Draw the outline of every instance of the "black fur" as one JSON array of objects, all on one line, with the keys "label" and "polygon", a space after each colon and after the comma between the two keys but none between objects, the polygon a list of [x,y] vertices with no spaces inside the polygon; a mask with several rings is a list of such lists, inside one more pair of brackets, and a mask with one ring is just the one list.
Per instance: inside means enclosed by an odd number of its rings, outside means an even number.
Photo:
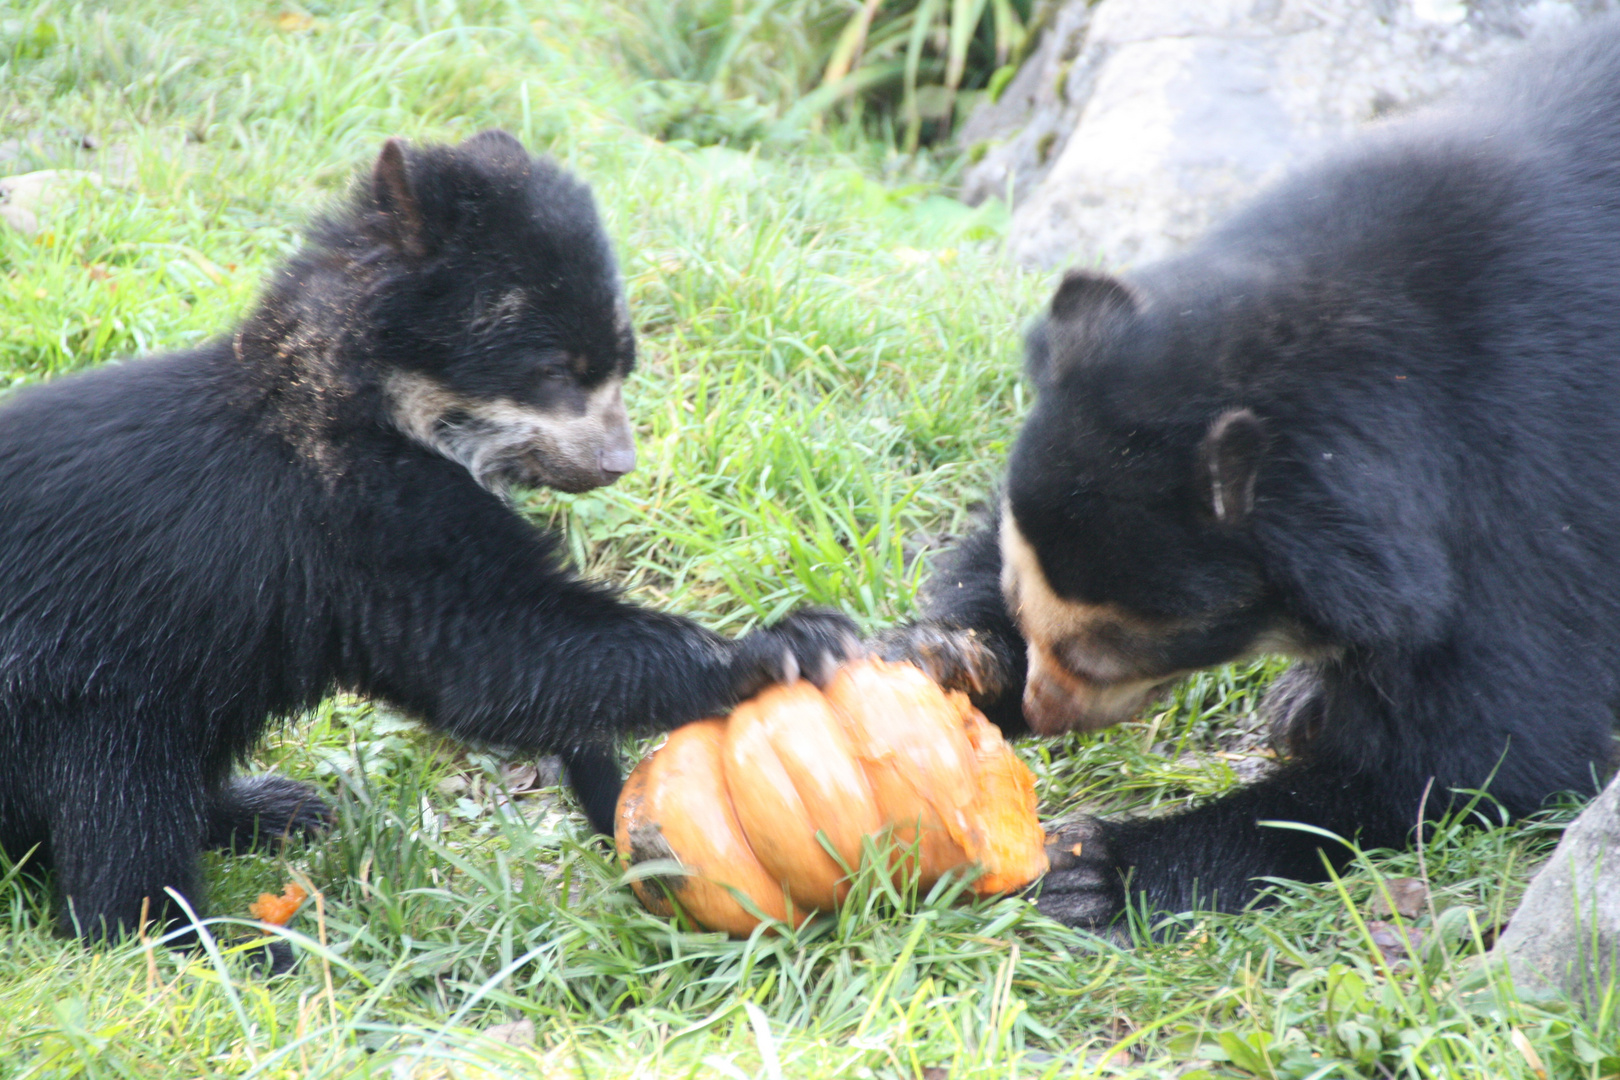
[{"label": "black fur", "polygon": [[924,620],[881,634],[876,642],[877,650],[887,660],[904,660],[919,665],[946,688],[966,692],[989,719],[1010,737],[1029,733],[1020,704],[1026,669],[1024,641],[1001,593],[998,522],[993,519],[987,527],[965,536],[956,546],[940,555],[923,590]]},{"label": "black fur", "polygon": [[[309,247],[274,276],[259,307],[235,334],[196,349],[106,367],[21,393],[0,408],[0,847],[16,858],[38,843],[64,898],[64,926],[90,936],[133,928],[147,899],[157,920],[167,915],[166,886],[200,904],[197,851],[317,827],[328,811],[300,784],[228,778],[272,719],[294,716],[340,687],[391,702],[453,736],[532,751],[564,752],[594,825],[607,824],[618,777],[606,748],[625,732],[652,731],[723,710],[765,685],[843,654],[851,626],[838,616],[806,614],[732,641],[681,618],[632,606],[562,566],[554,539],[531,527],[461,465],[401,428],[394,386],[406,375],[472,403],[502,401],[566,419],[583,415],[590,393],[631,370],[635,352],[613,258],[585,186],[497,131],[453,147],[387,148],[343,208],[315,226]],[[540,453],[510,453],[487,469],[486,482],[604,483],[626,468],[624,448],[585,451],[569,473]],[[476,416],[450,410],[428,431],[474,444],[487,433]]]},{"label": "black fur", "polygon": [[267,846],[296,837],[318,834],[331,824],[333,817],[330,807],[308,786],[274,774],[231,777],[212,798],[208,814],[208,831],[203,842],[206,848],[233,851]]},{"label": "black fur", "polygon": [[593,744],[570,747],[562,755],[567,777],[590,824],[597,832],[610,836],[614,835],[617,801],[622,784],[616,755],[612,748]]},{"label": "black fur", "polygon": [[[1129,615],[1059,649],[1070,675],[1151,680],[1280,645],[1304,658],[1271,698],[1292,757],[1271,776],[1188,812],[1152,819],[1083,822],[1057,836],[1041,906],[1077,924],[1115,919],[1131,894],[1156,910],[1243,906],[1263,875],[1317,880],[1342,847],[1257,821],[1305,822],[1373,847],[1409,844],[1427,786],[1429,817],[1456,805],[1456,790],[1484,788],[1511,815],[1529,814],[1557,791],[1591,792],[1610,764],[1620,672],[1620,22],[1587,26],[1581,43],[1538,53],[1456,105],[1388,127],[1274,189],[1187,252],[1102,288],[1090,274],[1066,283],[1029,342],[1030,369],[1041,394],[1009,460],[1006,504],[1058,596]],[[980,662],[980,701],[1008,728],[1023,690],[1022,640],[995,585],[1003,559],[990,531],[970,538],[934,586],[927,620],[891,640],[891,655],[957,627],[976,628],[976,642],[955,646]],[[961,664],[935,668],[960,682]]]}]

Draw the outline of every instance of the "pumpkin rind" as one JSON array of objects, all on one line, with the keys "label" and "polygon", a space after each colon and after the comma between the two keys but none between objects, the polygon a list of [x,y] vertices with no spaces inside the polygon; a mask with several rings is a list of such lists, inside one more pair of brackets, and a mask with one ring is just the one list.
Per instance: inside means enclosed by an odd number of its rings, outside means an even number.
[{"label": "pumpkin rind", "polygon": [[[622,865],[627,868],[646,861],[662,858],[677,858],[650,817],[651,811],[647,804],[648,779],[660,768],[654,762],[661,745],[636,765],[624,782],[617,805],[615,817],[615,846]],[[654,881],[639,879],[629,883],[632,891],[647,909],[654,914],[667,918],[676,914],[665,893]],[[664,881],[665,886],[674,887],[674,881]]]},{"label": "pumpkin rind", "polygon": [[[922,889],[930,888],[942,874],[971,860],[958,836],[973,836],[976,826],[965,813],[976,791],[976,761],[955,709],[941,709],[945,697],[939,687],[915,666],[865,659],[845,665],[827,686],[826,697],[844,717],[851,745],[870,782],[884,821],[891,825],[898,845],[918,844],[921,857],[918,873]],[[908,876],[907,867],[899,865],[896,876]]]},{"label": "pumpkin rind", "polygon": [[864,772],[852,756],[843,723],[820,691],[806,681],[773,687],[735,709],[728,721],[725,746],[728,786],[736,814],[756,856],[772,876],[786,885],[796,906],[832,911],[848,892],[847,872],[822,846],[816,835],[818,828],[851,871],[860,865],[862,836],[878,833],[883,823]]},{"label": "pumpkin rind", "polygon": [[629,866],[653,858],[674,858],[692,873],[630,883],[633,890],[651,912],[669,913],[663,889],[696,924],[745,938],[760,921],[743,907],[724,886],[735,887],[770,917],[785,921],[791,917],[780,883],[765,870],[751,849],[726,793],[723,758],[725,723],[707,719],[672,731],[664,745],[638,765],[621,793],[616,826],[616,843],[620,856]]},{"label": "pumpkin rind", "polygon": [[654,913],[670,915],[678,908],[697,925],[746,937],[759,923],[724,887],[729,883],[772,918],[799,923],[818,910],[833,910],[849,891],[845,868],[820,844],[817,829],[850,870],[859,866],[865,838],[888,835],[921,853],[915,869],[898,858],[890,873],[929,888],[947,871],[976,863],[983,870],[971,888],[984,896],[1016,890],[1048,869],[1033,776],[994,727],[959,693],[946,693],[914,666],[865,660],[845,665],[823,692],[804,682],[770,688],[737,708],[728,721],[706,720],[679,729],[630,773],[621,796],[615,832],[620,857],[628,866],[660,857],[675,859],[694,873],[631,883],[636,895]]}]

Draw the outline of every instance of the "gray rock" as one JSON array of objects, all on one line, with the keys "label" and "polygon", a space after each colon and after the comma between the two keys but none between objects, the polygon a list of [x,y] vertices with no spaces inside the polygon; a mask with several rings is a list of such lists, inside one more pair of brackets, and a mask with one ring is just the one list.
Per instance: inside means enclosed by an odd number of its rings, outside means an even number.
[{"label": "gray rock", "polygon": [[485,1038],[513,1047],[532,1048],[535,1044],[535,1030],[532,1020],[526,1018],[518,1021],[494,1026],[485,1029],[482,1033]]},{"label": "gray rock", "polygon": [[1571,824],[1551,858],[1532,881],[1520,905],[1491,952],[1494,961],[1507,965],[1518,990],[1532,994],[1553,992],[1565,995],[1590,1010],[1601,1005],[1604,989],[1616,971],[1617,952],[1620,948],[1620,782],[1618,778]]},{"label": "gray rock", "polygon": [[1368,122],[1436,97],[1524,40],[1611,8],[1615,0],[1190,0],[1068,0],[1051,20],[1039,46],[996,103],[981,106],[965,123],[961,137],[973,162],[964,172],[962,195],[969,203],[1011,194],[1015,206],[1008,246],[1019,262],[1043,268],[1074,262],[1117,265],[1161,257],[1199,234],[1216,218],[1271,180]]},{"label": "gray rock", "polygon": [[[964,172],[960,197],[974,206],[993,197],[1011,197],[1015,203],[1022,202],[1045,176],[1077,124],[1090,91],[1089,81],[1082,77],[1074,93],[1069,88],[1074,64],[1085,48],[1092,10],[1084,1],[1063,5],[1050,20],[1035,49],[995,102],[986,102],[973,111],[964,123],[958,138],[978,160]],[[1087,59],[1088,70],[1095,71],[1103,58],[1095,52]]]},{"label": "gray rock", "polygon": [[98,173],[76,170],[40,170],[32,172],[0,178],[0,222],[26,235],[33,235],[38,229],[41,216],[87,186],[99,188],[104,182]]},{"label": "gray rock", "polygon": [[20,138],[9,138],[0,141],[0,171],[12,172],[23,166],[32,167],[32,163],[39,158],[39,147],[36,140],[27,140]]}]

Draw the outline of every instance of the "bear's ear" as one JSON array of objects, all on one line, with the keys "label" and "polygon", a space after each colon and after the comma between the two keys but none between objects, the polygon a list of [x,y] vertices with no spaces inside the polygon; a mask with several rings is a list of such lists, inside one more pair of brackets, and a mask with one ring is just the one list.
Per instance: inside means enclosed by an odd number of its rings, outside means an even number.
[{"label": "bear's ear", "polygon": [[1253,509],[1256,473],[1266,445],[1266,436],[1259,419],[1247,407],[1226,410],[1214,420],[1199,445],[1197,484],[1212,515],[1223,525],[1240,524]]},{"label": "bear's ear", "polygon": [[1045,387],[1060,370],[1085,353],[1097,330],[1111,315],[1135,313],[1139,303],[1131,289],[1118,279],[1084,270],[1070,270],[1065,275],[1051,301],[1047,315],[1036,322],[1026,336],[1025,373],[1037,387]]},{"label": "bear's ear", "polygon": [[1045,389],[1050,375],[1052,345],[1048,319],[1043,318],[1035,321],[1026,332],[1024,354],[1024,368],[1026,376],[1039,388]]},{"label": "bear's ear", "polygon": [[376,204],[392,221],[396,246],[411,254],[422,254],[425,248],[424,225],[420,204],[409,178],[403,140],[391,137],[384,144],[372,171],[372,191]]},{"label": "bear's ear", "polygon": [[1084,270],[1070,270],[1064,276],[1052,299],[1050,306],[1051,318],[1062,322],[1089,321],[1116,311],[1134,311],[1137,307],[1136,297],[1124,283],[1113,277]]},{"label": "bear's ear", "polygon": [[461,149],[473,151],[494,160],[506,160],[528,165],[530,160],[527,150],[518,139],[503,129],[487,129],[465,139],[461,145]]}]

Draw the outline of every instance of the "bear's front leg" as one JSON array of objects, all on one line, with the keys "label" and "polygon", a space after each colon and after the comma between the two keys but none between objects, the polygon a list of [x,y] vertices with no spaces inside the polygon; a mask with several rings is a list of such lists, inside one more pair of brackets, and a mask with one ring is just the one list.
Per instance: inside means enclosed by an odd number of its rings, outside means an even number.
[{"label": "bear's front leg", "polygon": [[1001,558],[998,536],[999,520],[993,516],[982,528],[964,537],[953,549],[942,555],[925,588],[922,617],[918,621],[882,632],[872,644],[883,660],[912,662],[946,689],[966,692],[976,706],[1009,737],[1030,732],[1021,708],[1027,664],[1026,644],[1008,610],[1000,586]]},{"label": "bear's front leg", "polygon": [[1051,827],[1047,839],[1048,873],[1026,891],[1043,913],[1068,925],[1103,932],[1112,926],[1124,910],[1126,876],[1107,843],[1107,824],[1095,818],[1085,817]]},{"label": "bear's front leg", "polygon": [[108,752],[99,760],[64,763],[48,816],[50,858],[63,904],[59,925],[63,933],[95,941],[136,932],[144,921],[155,934],[170,920],[184,917],[168,892],[180,893],[200,916],[203,896],[198,873],[198,855],[206,826],[207,800],[193,760],[177,748],[136,745],[140,740],[117,738],[119,732],[134,729],[135,723],[110,722],[85,729],[107,733]]},{"label": "bear's front leg", "polygon": [[1152,915],[1196,910],[1234,912],[1250,903],[1267,878],[1282,877],[1306,881],[1324,880],[1328,865],[1339,869],[1352,858],[1352,849],[1310,830],[1289,827],[1295,823],[1325,830],[1366,847],[1399,846],[1415,823],[1422,790],[1410,791],[1405,784],[1381,785],[1373,778],[1351,776],[1317,761],[1287,765],[1270,776],[1184,812],[1157,818],[1081,819],[1052,829],[1048,849],[1052,870],[1029,891],[1043,911],[1062,922],[1091,929],[1107,929],[1130,905]]}]

